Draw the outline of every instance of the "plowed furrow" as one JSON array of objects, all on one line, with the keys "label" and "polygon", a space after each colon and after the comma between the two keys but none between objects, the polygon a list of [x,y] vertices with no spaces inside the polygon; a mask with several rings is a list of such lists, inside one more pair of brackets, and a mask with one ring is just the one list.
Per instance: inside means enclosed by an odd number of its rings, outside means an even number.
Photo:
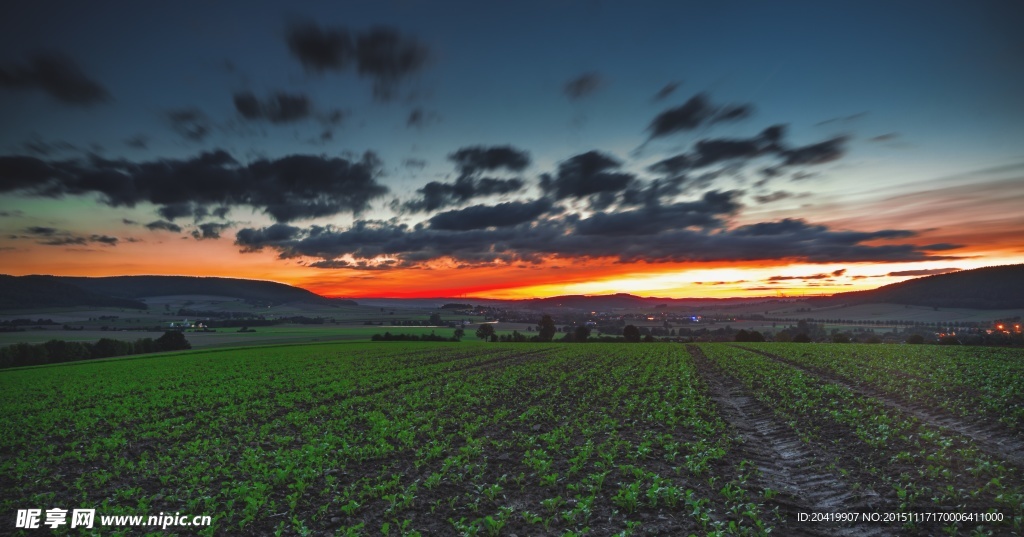
[{"label": "plowed furrow", "polygon": [[831,371],[799,363],[765,351],[741,347],[750,352],[753,352],[794,368],[825,381],[839,385],[858,395],[874,399],[889,407],[905,413],[931,426],[946,429],[971,439],[980,450],[1024,469],[1024,439],[1001,424],[981,416],[966,418],[959,417],[934,406],[926,406],[922,404],[909,402],[895,394],[884,391],[865,382],[861,382],[841,376]]},{"label": "plowed furrow", "polygon": [[697,370],[708,384],[709,394],[718,406],[720,415],[730,423],[742,440],[738,449],[742,458],[754,462],[760,471],[759,485],[782,493],[771,501],[783,515],[783,526],[776,529],[783,535],[846,536],[867,537],[893,535],[884,526],[870,524],[816,523],[798,522],[798,513],[830,512],[877,511],[880,500],[875,493],[853,490],[844,477],[825,468],[821,461],[827,459],[814,448],[804,443],[789,426],[777,419],[770,410],[750,395],[740,381],[723,372],[696,347],[688,345],[687,349],[693,357]]}]

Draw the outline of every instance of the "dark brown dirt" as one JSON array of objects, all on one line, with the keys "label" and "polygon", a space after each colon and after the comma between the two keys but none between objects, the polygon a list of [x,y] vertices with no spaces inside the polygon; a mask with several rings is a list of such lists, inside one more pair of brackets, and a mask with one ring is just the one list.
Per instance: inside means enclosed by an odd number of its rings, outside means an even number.
[{"label": "dark brown dirt", "polygon": [[872,398],[890,407],[910,415],[931,426],[949,430],[971,439],[979,449],[999,459],[1010,463],[1024,470],[1024,439],[1004,425],[984,416],[959,417],[943,410],[937,402],[911,402],[897,394],[884,391],[865,382],[861,382],[841,376],[831,371],[802,364],[765,351],[742,347],[747,350],[792,367],[825,381],[839,385],[859,395]]},{"label": "dark brown dirt", "polygon": [[717,403],[721,416],[730,423],[742,440],[736,454],[738,459],[754,461],[760,471],[760,486],[781,492],[767,508],[777,506],[784,522],[776,528],[780,535],[837,536],[871,536],[894,535],[884,526],[869,524],[814,523],[798,521],[798,513],[872,512],[881,510],[882,499],[868,488],[861,487],[855,492],[849,479],[832,470],[828,470],[823,462],[829,458],[814,446],[808,445],[787,425],[775,417],[772,411],[752,397],[738,380],[725,373],[708,359],[697,346],[688,345],[687,349],[693,358],[697,370],[707,383],[710,397]]}]

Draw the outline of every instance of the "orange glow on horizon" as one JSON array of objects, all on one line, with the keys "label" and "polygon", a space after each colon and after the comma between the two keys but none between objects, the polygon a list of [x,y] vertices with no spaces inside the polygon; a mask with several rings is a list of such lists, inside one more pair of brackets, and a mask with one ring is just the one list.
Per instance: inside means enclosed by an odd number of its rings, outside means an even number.
[{"label": "orange glow on horizon", "polygon": [[[621,263],[612,258],[596,259],[549,258],[534,264],[522,263],[486,266],[461,266],[449,259],[422,267],[369,270],[345,269],[317,269],[304,265],[311,260],[281,259],[271,251],[242,254],[230,241],[171,239],[124,242],[115,247],[59,248],[21,243],[16,255],[8,256],[2,272],[14,275],[43,274],[75,276],[160,275],[213,276],[273,281],[303,288],[325,296],[349,298],[432,298],[449,297],[523,299],[573,294],[600,295],[627,293],[640,296],[673,298],[794,297],[870,289],[909,278],[888,276],[891,272],[953,268],[967,269],[995,265],[1024,263],[1024,252],[1000,230],[1001,248],[983,252],[966,248],[949,252],[960,259],[907,263],[836,263],[823,265],[784,259],[753,262],[730,261],[695,263]],[[938,232],[927,239],[936,240]]]}]

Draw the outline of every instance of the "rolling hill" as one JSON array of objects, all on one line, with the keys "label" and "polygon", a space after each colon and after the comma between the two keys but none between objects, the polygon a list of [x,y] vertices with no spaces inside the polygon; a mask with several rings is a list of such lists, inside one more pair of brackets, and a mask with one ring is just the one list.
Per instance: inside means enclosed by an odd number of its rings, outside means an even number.
[{"label": "rolling hill", "polygon": [[1024,265],[1007,265],[975,269],[918,278],[884,286],[871,290],[836,294],[829,297],[810,299],[813,304],[840,304],[889,303],[932,307],[982,309],[1008,309],[1024,307]]},{"label": "rolling hill", "polygon": [[82,277],[34,276],[18,277],[3,275],[0,279],[0,309],[20,309],[50,307],[94,306],[146,309],[146,305],[138,299],[148,297],[182,295],[210,295],[242,299],[252,303],[281,304],[291,302],[331,305],[356,305],[351,301],[330,299],[300,288],[274,282],[265,281],[210,277],[162,276],[123,276],[92,278]]},{"label": "rolling hill", "polygon": [[137,300],[106,295],[89,291],[71,283],[65,278],[50,276],[18,276],[0,275],[0,309],[5,310],[25,309],[49,307],[74,307],[78,306],[111,307],[138,309],[146,309],[147,305]]}]

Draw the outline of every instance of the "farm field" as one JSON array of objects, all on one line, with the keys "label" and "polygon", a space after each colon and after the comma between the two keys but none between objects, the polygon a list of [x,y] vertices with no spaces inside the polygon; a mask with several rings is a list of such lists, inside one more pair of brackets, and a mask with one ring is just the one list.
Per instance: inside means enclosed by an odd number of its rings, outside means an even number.
[{"label": "farm field", "polygon": [[[510,344],[337,342],[188,352],[0,371],[0,513],[7,533],[19,508],[94,508],[99,515],[148,515],[163,512],[212,516],[212,527],[159,529],[161,535],[754,535],[1022,535],[1024,526],[1024,354],[1020,350],[824,344]],[[800,513],[877,514],[901,519],[887,522],[803,522]],[[974,521],[926,520],[928,513],[974,517]],[[78,533],[65,527],[25,531],[24,535]],[[119,528],[124,534],[143,534],[143,528]]]},{"label": "farm field", "polygon": [[[454,330],[447,327],[326,325],[279,325],[253,328],[251,332],[239,332],[239,328],[220,328],[210,332],[185,331],[185,337],[195,349],[221,347],[263,345],[341,340],[359,340],[368,341],[375,334],[391,333],[417,335],[434,333],[450,338]],[[64,330],[32,330],[23,332],[0,333],[0,347],[20,343],[38,344],[51,340],[94,342],[102,338],[132,341],[142,338],[158,338],[165,332],[139,331]]]}]

